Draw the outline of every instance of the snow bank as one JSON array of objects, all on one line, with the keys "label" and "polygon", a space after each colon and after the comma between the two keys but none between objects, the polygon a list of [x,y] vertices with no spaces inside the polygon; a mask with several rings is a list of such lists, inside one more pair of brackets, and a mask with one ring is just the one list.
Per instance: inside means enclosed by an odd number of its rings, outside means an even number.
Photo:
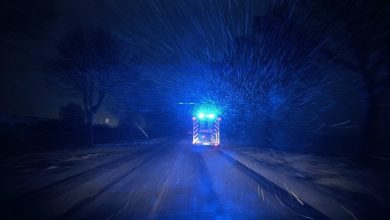
[{"label": "snow bank", "polygon": [[356,210],[356,206],[350,203],[351,198],[356,198],[356,195],[365,195],[373,197],[378,201],[383,201],[387,198],[382,198],[380,190],[387,183],[382,183],[382,187],[376,187],[380,182],[370,171],[354,167],[347,158],[337,158],[321,157],[309,154],[296,154],[251,147],[236,147],[232,146],[227,146],[222,149],[223,153],[236,160],[266,178],[291,194],[299,201],[307,203],[332,219],[358,219],[359,210]]}]

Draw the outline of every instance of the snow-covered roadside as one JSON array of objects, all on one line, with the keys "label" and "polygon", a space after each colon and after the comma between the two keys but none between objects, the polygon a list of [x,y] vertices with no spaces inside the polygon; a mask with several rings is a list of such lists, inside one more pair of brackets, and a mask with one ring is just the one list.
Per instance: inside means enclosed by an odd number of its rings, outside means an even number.
[{"label": "snow-covered roadside", "polygon": [[333,219],[360,219],[360,213],[359,206],[362,206],[361,201],[357,201],[362,194],[363,200],[370,197],[370,201],[387,202],[385,196],[381,190],[386,189],[388,184],[384,182],[379,181],[375,175],[369,171],[358,168],[351,165],[346,158],[331,158],[321,157],[309,154],[296,154],[250,147],[234,147],[234,145],[227,145],[222,150],[224,153],[266,178],[291,194],[293,197],[310,205],[329,217]]},{"label": "snow-covered roadside", "polygon": [[157,146],[169,140],[166,137],[161,139],[153,139],[146,141],[139,141],[130,143],[98,145],[93,148],[67,149],[49,152],[35,153],[7,158],[0,162],[0,193],[1,195],[0,202],[16,197],[41,188],[70,177],[82,173],[136,152],[146,148]]},{"label": "snow-covered roadside", "polygon": [[157,145],[165,142],[169,140],[169,138],[155,138],[151,139],[141,140],[131,142],[129,143],[116,143],[98,144],[95,146],[98,148],[107,148],[105,147],[114,148],[121,148],[136,147],[150,145]]},{"label": "snow-covered roadside", "polygon": [[97,158],[108,154],[117,153],[121,151],[135,150],[152,145],[157,145],[164,142],[168,140],[167,138],[161,138],[157,139],[152,139],[140,141],[136,141],[127,143],[116,143],[98,144],[93,148],[77,148],[79,149],[72,148],[60,150],[36,153],[32,153],[6,158],[0,162],[0,170],[3,168],[7,168],[11,166],[17,169],[18,175],[25,173],[30,173],[30,172],[39,170],[43,171],[48,170],[52,170],[58,168],[60,164],[79,161],[80,162]]}]

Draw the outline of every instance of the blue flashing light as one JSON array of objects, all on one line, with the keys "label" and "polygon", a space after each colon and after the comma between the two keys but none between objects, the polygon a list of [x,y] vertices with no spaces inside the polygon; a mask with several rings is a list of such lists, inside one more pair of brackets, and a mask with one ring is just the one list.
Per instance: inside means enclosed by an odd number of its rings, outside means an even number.
[{"label": "blue flashing light", "polygon": [[215,114],[211,114],[213,113],[209,114],[208,113],[207,118],[212,119],[213,119],[215,118]]},{"label": "blue flashing light", "polygon": [[216,118],[216,114],[214,113],[208,113],[200,112],[197,114],[197,118],[201,120],[206,119],[212,120]]}]

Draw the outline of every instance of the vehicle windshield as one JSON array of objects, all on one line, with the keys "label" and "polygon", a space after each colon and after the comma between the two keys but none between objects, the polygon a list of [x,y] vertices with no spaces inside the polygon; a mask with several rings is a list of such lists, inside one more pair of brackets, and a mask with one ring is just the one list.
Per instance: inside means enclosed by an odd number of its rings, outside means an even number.
[{"label": "vehicle windshield", "polygon": [[65,0],[0,0],[0,220],[54,220],[195,219],[302,219],[371,220],[390,219],[390,0]]}]

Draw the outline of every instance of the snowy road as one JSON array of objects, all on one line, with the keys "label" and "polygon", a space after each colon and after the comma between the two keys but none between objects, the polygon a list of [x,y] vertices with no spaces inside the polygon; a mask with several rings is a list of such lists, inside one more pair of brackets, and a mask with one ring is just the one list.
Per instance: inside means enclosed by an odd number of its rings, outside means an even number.
[{"label": "snowy road", "polygon": [[28,172],[5,176],[4,170],[9,168],[9,164],[2,166],[2,176],[1,185],[2,189],[1,212],[2,219],[142,219],[146,218],[163,219],[203,219],[207,218],[238,219],[325,219],[328,218],[263,177],[246,168],[219,151],[207,148],[192,147],[188,141],[167,141],[164,143],[133,149],[110,150],[101,152],[97,151],[82,157],[67,157],[74,160],[65,166],[57,161],[55,166],[47,162],[44,168]]}]

